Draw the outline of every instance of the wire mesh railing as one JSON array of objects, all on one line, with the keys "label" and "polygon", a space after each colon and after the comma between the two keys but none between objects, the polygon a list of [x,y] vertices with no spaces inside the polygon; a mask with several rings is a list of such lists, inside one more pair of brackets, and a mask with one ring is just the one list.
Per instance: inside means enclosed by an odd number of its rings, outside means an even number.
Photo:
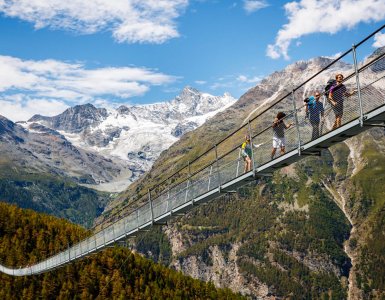
[{"label": "wire mesh railing", "polygon": [[[365,115],[376,109],[385,105],[385,50],[376,52],[368,57],[361,55],[364,59],[357,63],[357,52],[362,42],[346,52],[297,87],[286,88],[287,93],[227,137],[153,188],[139,198],[141,205],[102,230],[57,254],[41,262],[25,268],[13,269],[0,266],[0,271],[17,276],[41,273],[55,268],[108,246],[118,240],[137,233],[158,221],[172,215],[182,207],[193,205],[196,199],[215,192],[220,193],[222,186],[249,173],[255,175],[261,167],[273,161],[284,154],[295,151],[301,152],[301,147],[320,138],[335,129],[358,119],[362,124],[365,120]],[[246,170],[240,144],[246,135],[252,138],[250,142],[252,166],[251,170]],[[326,80],[335,77],[336,73],[342,74],[344,78],[325,91]],[[343,64],[342,59],[348,57],[354,65]],[[320,93],[318,100],[312,98],[311,102],[303,100]],[[363,41],[368,42],[374,33]]]}]

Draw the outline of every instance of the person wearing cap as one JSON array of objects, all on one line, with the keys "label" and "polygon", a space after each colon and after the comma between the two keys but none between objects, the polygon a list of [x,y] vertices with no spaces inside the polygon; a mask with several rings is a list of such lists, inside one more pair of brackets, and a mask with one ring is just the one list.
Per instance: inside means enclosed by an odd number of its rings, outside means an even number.
[{"label": "person wearing cap", "polygon": [[324,116],[324,109],[323,105],[320,101],[320,97],[321,95],[318,91],[316,92],[315,92],[314,96],[310,96],[307,102],[305,98],[306,106],[306,116],[309,120],[312,127],[312,141],[320,136],[320,121],[323,120]]},{"label": "person wearing cap", "polygon": [[244,173],[251,171],[252,157],[252,149],[251,147],[250,136],[248,135],[245,136],[245,140],[243,143],[241,147],[241,154],[243,158],[245,163],[244,166]]},{"label": "person wearing cap", "polygon": [[286,129],[290,128],[293,124],[292,122],[288,125],[285,124],[283,120],[286,116],[286,114],[282,112],[279,112],[274,120],[272,127],[273,129],[273,147],[271,155],[271,159],[274,159],[275,154],[277,149],[280,148],[281,150],[281,154],[285,154],[285,129]]}]

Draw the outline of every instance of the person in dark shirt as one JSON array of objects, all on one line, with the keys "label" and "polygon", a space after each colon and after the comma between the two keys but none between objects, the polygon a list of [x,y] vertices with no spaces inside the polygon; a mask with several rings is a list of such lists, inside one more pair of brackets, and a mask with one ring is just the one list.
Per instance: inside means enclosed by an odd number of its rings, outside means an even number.
[{"label": "person in dark shirt", "polygon": [[331,104],[336,118],[333,126],[333,130],[341,126],[343,113],[344,103],[345,97],[349,97],[353,94],[348,93],[346,86],[342,83],[344,78],[342,74],[337,74],[336,76],[336,80],[337,84],[331,88],[329,94],[328,98]]},{"label": "person in dark shirt", "polygon": [[324,109],[323,105],[320,101],[320,96],[322,95],[318,92],[315,92],[314,96],[307,98],[306,112],[306,116],[308,117],[312,127],[312,140],[313,140],[319,137],[320,133],[319,128],[320,130],[320,122],[324,117]]},{"label": "person in dark shirt", "polygon": [[271,159],[274,159],[275,154],[277,149],[280,148],[281,150],[281,154],[285,154],[285,134],[284,130],[290,128],[293,124],[292,122],[288,125],[285,124],[283,120],[286,115],[282,112],[279,112],[276,117],[274,121],[272,126],[273,130],[273,147],[271,155]]}]

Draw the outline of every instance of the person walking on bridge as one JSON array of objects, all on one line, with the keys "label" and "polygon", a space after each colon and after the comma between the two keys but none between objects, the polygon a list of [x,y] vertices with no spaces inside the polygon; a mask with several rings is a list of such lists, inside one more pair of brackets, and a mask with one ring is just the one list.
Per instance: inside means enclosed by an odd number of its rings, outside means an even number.
[{"label": "person walking on bridge", "polygon": [[336,85],[335,85],[330,89],[329,93],[328,98],[331,104],[336,118],[334,124],[332,128],[333,130],[341,126],[343,113],[344,103],[345,97],[349,97],[355,93],[354,91],[351,93],[348,92],[346,86],[342,83],[345,77],[341,74],[337,74],[336,77]]},{"label": "person walking on bridge", "polygon": [[282,112],[279,112],[276,117],[274,121],[272,126],[273,130],[273,147],[271,155],[271,159],[274,159],[275,154],[277,149],[280,148],[281,150],[281,155],[285,153],[285,129],[289,129],[293,124],[293,123],[286,125],[283,120],[286,116],[286,114]]},{"label": "person walking on bridge", "polygon": [[309,120],[312,127],[312,140],[316,139],[319,137],[320,133],[320,121],[323,120],[324,116],[324,109],[323,105],[320,101],[320,98],[321,94],[317,91],[314,95],[309,97],[305,99],[306,105],[306,116]]},{"label": "person walking on bridge", "polygon": [[252,157],[252,149],[251,140],[249,135],[247,135],[245,136],[245,140],[243,143],[241,147],[241,154],[243,158],[245,163],[244,166],[244,173],[251,171]]}]

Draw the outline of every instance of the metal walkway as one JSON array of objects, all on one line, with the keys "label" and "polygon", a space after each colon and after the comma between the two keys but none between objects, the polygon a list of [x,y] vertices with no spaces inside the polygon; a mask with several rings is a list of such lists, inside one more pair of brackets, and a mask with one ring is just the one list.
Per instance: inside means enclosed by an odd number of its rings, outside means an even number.
[{"label": "metal walkway", "polygon": [[[135,236],[155,225],[163,225],[172,218],[180,216],[198,205],[208,202],[249,182],[265,176],[270,176],[274,170],[281,168],[309,155],[320,155],[321,150],[358,134],[374,126],[385,127],[385,51],[368,58],[363,54],[361,63],[357,63],[358,47],[367,42],[378,32],[385,27],[385,25],[347,51],[330,64],[268,107],[261,107],[258,115],[210,149],[146,193],[138,201],[145,204],[119,219],[108,227],[59,253],[31,266],[20,268],[9,268],[0,265],[0,271],[13,276],[20,276],[38,274],[50,271],[99,251],[129,237]],[[323,102],[325,110],[323,119],[319,126],[320,136],[315,138],[302,100],[317,91],[324,93],[325,79],[332,77],[337,73],[343,73],[345,78],[343,83],[348,91],[344,97],[344,110],[341,127],[331,130],[335,117],[330,103],[325,96]],[[271,125],[278,112],[286,112],[285,123],[295,125],[285,131],[286,145],[286,154],[271,159],[273,129]],[[245,134],[251,135],[252,153],[252,170],[243,174],[243,160],[240,154],[240,144]],[[341,69],[341,58],[349,59],[351,53],[352,67]]]}]

